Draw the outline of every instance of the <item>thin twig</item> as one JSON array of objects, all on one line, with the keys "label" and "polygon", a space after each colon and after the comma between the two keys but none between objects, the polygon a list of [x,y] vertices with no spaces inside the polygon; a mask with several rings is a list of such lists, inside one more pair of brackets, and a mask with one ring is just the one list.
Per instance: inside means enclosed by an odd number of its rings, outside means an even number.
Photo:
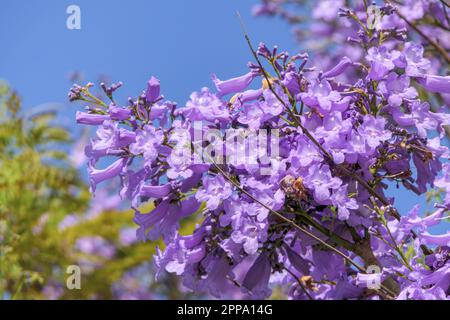
[{"label": "thin twig", "polygon": [[414,24],[411,22],[402,14],[397,10],[396,9],[396,14],[403,20],[415,31],[423,38],[432,46],[437,50],[447,63],[448,64],[450,64],[450,58],[445,49],[440,46],[439,44],[429,37],[421,30]]},{"label": "thin twig", "polygon": [[[214,159],[210,158],[210,160],[221,174],[221,175],[252,200],[265,208],[282,220],[286,222],[301,232],[313,239],[317,241],[327,248],[333,251],[339,255],[352,265],[360,272],[365,273],[366,271],[365,269],[355,262],[348,256],[344,253],[332,246],[313,234],[311,232],[295,223],[295,222],[287,218],[278,212],[272,209],[268,206],[257,199],[255,197],[245,190],[236,182],[223,170],[215,163]],[[387,293],[393,297],[395,294],[387,288],[382,285],[381,286]],[[384,297],[389,298],[388,295]],[[384,295],[383,293],[380,294]]]},{"label": "thin twig", "polygon": [[303,290],[307,296],[309,300],[314,300],[310,293],[309,293],[307,289],[299,278],[291,271],[287,268],[288,267],[283,266],[283,269],[287,271],[297,282],[299,285]]},{"label": "thin twig", "polygon": [[[303,125],[282,98],[276,93],[266,72],[257,54],[252,45],[239,12],[237,14],[246,40],[250,50],[262,71],[263,75],[267,81],[269,89],[289,113],[297,126],[301,128],[303,132],[308,138],[324,155],[329,161],[334,164],[334,160],[330,153],[324,149],[324,148]],[[396,208],[392,206],[387,200],[368,184],[365,180],[355,173],[349,170],[344,166],[335,164],[338,169],[342,171],[345,175],[349,176],[359,182],[370,194],[376,198],[385,206],[391,207],[390,213],[399,221],[401,217]],[[424,245],[420,245],[425,254],[429,254],[431,251]],[[410,232],[415,240],[417,238],[417,234],[412,230]]]}]

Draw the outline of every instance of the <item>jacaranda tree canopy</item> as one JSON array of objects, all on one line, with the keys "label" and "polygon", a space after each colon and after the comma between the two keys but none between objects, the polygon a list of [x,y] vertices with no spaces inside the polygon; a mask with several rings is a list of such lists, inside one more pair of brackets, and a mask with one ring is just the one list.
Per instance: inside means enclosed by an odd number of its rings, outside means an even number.
[{"label": "jacaranda tree canopy", "polygon": [[[73,85],[69,93],[69,100],[82,102],[85,109],[77,113],[76,120],[81,126],[95,126],[96,132],[85,148],[91,192],[96,195],[101,189],[100,183],[114,178],[121,183],[115,192],[129,202],[138,228],[136,238],[149,246],[158,244],[154,259],[157,281],[167,273],[175,274],[190,292],[221,298],[269,298],[279,291],[290,299],[447,299],[450,294],[450,232],[438,233],[432,228],[448,219],[450,204],[450,172],[448,138],[450,88],[449,63],[449,6],[444,0],[390,1],[375,6],[368,1],[300,1],[266,0],[254,9],[257,15],[279,16],[293,25],[303,52],[290,54],[279,48],[258,44],[243,30],[249,49],[248,73],[225,80],[213,74],[211,86],[192,93],[185,104],[177,104],[161,95],[160,80],[152,76],[141,92],[130,93],[128,101],[115,100],[115,92],[127,88],[120,83],[109,85],[102,84],[104,99],[92,93],[93,83]],[[397,189],[404,189],[413,209],[405,213],[398,209]],[[429,212],[418,204],[417,196],[427,193],[431,207]],[[180,230],[186,221],[197,221],[193,230]]]}]

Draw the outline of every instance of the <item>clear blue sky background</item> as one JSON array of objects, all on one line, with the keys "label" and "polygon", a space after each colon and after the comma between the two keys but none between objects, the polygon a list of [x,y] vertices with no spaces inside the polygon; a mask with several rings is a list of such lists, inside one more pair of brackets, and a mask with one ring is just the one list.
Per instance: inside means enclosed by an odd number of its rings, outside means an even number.
[{"label": "clear blue sky background", "polygon": [[[283,22],[276,19],[256,18],[251,15],[251,8],[259,0],[130,0],[126,1],[100,0],[2,0],[0,6],[0,79],[5,79],[20,93],[27,108],[50,103],[60,103],[63,124],[72,130],[76,130],[74,122],[75,106],[67,104],[66,97],[70,86],[68,75],[75,71],[82,72],[85,80],[96,82],[100,75],[106,75],[113,81],[124,81],[124,87],[120,90],[123,103],[128,95],[136,96],[142,90],[151,75],[157,76],[161,81],[163,94],[169,99],[184,104],[190,93],[204,86],[211,86],[210,75],[215,72],[223,80],[247,72],[246,63],[252,59],[246,44],[235,11],[239,10],[255,45],[261,40],[270,45],[276,44],[290,52],[300,50],[293,40],[291,29]],[[67,30],[66,25],[66,9],[71,3],[81,7],[82,30]],[[408,211],[418,198],[410,193],[401,193],[397,200],[401,212]]]},{"label": "clear blue sky background", "polygon": [[[258,0],[131,0],[127,1],[95,0],[2,0],[0,6],[0,78],[4,78],[21,93],[27,106],[51,102],[64,102],[69,86],[67,75],[72,71],[81,71],[87,80],[95,82],[99,75],[107,75],[114,81],[124,81],[125,87],[120,91],[125,95],[135,95],[145,88],[146,81],[152,74],[160,78],[164,95],[171,100],[184,103],[191,92],[211,84],[210,75],[215,72],[221,79],[247,72],[246,63],[251,60],[251,55],[246,46],[235,11],[239,10],[256,45],[261,39],[270,44],[280,43],[285,48],[292,51],[295,47],[289,26],[275,19],[255,19],[251,14],[251,8]],[[71,4],[77,4],[81,9],[82,30],[68,30],[66,26],[66,7]]]}]

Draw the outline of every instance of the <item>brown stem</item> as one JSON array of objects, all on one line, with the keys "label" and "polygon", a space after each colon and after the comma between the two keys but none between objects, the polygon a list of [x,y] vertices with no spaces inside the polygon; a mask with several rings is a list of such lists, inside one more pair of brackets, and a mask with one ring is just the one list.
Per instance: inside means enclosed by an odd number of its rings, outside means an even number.
[{"label": "brown stem", "polygon": [[314,300],[310,293],[309,294],[308,290],[299,278],[291,271],[287,268],[283,266],[283,269],[287,271],[297,282],[307,296],[309,300]]},{"label": "brown stem", "polygon": [[414,24],[411,22],[403,15],[397,10],[396,9],[396,14],[403,20],[415,31],[423,38],[432,46],[437,50],[447,63],[448,64],[450,64],[450,58],[445,49],[440,46],[439,44],[429,37]]},{"label": "brown stem", "polygon": [[[223,169],[218,166],[212,158],[209,158],[212,162],[221,175],[231,183],[243,193],[255,202],[262,206],[266,209],[271,213],[275,215],[280,219],[289,224],[304,234],[320,243],[328,249],[336,253],[343,258],[357,269],[360,273],[364,273],[367,271],[365,269],[355,262],[347,255],[324,241],[306,229],[300,226],[280,213],[274,210],[268,206],[257,199],[252,195],[241,187],[240,184],[233,180]],[[381,288],[388,293],[386,294],[380,291],[376,291],[384,298],[389,299],[396,295],[388,288],[382,285]]]},{"label": "brown stem", "polygon": [[[377,259],[374,254],[371,247],[369,234],[367,234],[365,238],[361,241],[360,241],[356,247],[355,253],[363,259],[366,268],[371,265],[375,265],[381,268],[382,266]],[[383,285],[388,288],[390,293],[396,295],[400,292],[400,288],[398,284],[392,277],[388,277],[383,281]]]},{"label": "brown stem", "polygon": [[[333,158],[329,152],[324,149],[324,148],[312,135],[302,124],[297,117],[292,111],[282,98],[278,95],[274,89],[268,76],[255,50],[254,50],[249,37],[244,27],[242,20],[240,20],[246,41],[254,57],[262,71],[263,75],[267,81],[269,89],[292,117],[296,125],[301,128],[303,132],[308,138],[324,155],[331,163],[335,163],[334,162]],[[359,182],[370,194],[376,198],[385,206],[390,206],[390,203],[381,195],[375,190],[362,178],[355,173],[349,170],[345,167],[341,165],[336,165],[337,168],[342,171],[345,175],[349,176]],[[396,208],[392,207],[390,213],[399,221],[401,217]],[[421,245],[421,248],[425,255],[432,253],[425,245]],[[417,238],[417,234],[411,229],[411,233],[414,239]],[[239,12],[237,13],[239,18],[240,18]]]}]

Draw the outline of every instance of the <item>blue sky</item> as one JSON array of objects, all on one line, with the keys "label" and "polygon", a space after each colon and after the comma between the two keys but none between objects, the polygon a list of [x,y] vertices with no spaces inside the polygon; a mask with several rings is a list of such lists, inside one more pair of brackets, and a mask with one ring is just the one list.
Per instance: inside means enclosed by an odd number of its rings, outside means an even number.
[{"label": "blue sky", "polygon": [[[215,73],[221,78],[236,76],[247,71],[246,63],[251,60],[251,55],[245,43],[235,11],[239,10],[255,43],[263,40],[269,44],[279,44],[290,51],[295,49],[289,26],[275,19],[255,19],[250,12],[257,0],[133,0],[129,1],[85,0],[30,0],[26,1],[2,0],[0,7],[0,78],[4,78],[22,95],[26,106],[34,106],[51,102],[64,102],[69,87],[68,74],[73,71],[83,72],[85,80],[95,82],[100,75],[107,75],[113,81],[123,81],[125,85],[121,92],[125,98],[129,95],[135,95],[145,88],[146,82],[152,74],[161,79],[163,95],[181,104],[185,102],[191,92],[211,85],[210,74]],[[71,3],[81,7],[81,30],[67,30],[66,25],[66,9]],[[75,110],[71,110],[66,112],[70,115]]]},{"label": "blue sky", "polygon": [[[100,75],[106,75],[113,81],[124,81],[124,86],[119,93],[124,103],[129,95],[135,96],[145,88],[146,81],[154,74],[161,80],[163,94],[167,99],[175,101],[182,105],[186,102],[190,93],[204,86],[211,86],[210,75],[215,72],[219,78],[225,79],[247,72],[246,63],[252,59],[236,16],[236,9],[240,12],[255,45],[260,41],[293,52],[301,50],[294,42],[290,26],[276,19],[256,18],[251,15],[251,8],[259,0],[131,0],[127,1],[95,0],[27,0],[2,0],[0,6],[0,79],[5,79],[20,93],[27,108],[50,103],[58,103],[62,113],[61,122],[71,130],[75,132],[74,115],[77,107],[67,103],[66,98],[70,83],[67,75],[77,70],[83,74],[86,81],[96,82]],[[67,30],[66,25],[66,7],[76,3],[81,9],[81,30]],[[418,198],[410,193],[401,192],[397,203],[401,212],[408,211]]]}]

